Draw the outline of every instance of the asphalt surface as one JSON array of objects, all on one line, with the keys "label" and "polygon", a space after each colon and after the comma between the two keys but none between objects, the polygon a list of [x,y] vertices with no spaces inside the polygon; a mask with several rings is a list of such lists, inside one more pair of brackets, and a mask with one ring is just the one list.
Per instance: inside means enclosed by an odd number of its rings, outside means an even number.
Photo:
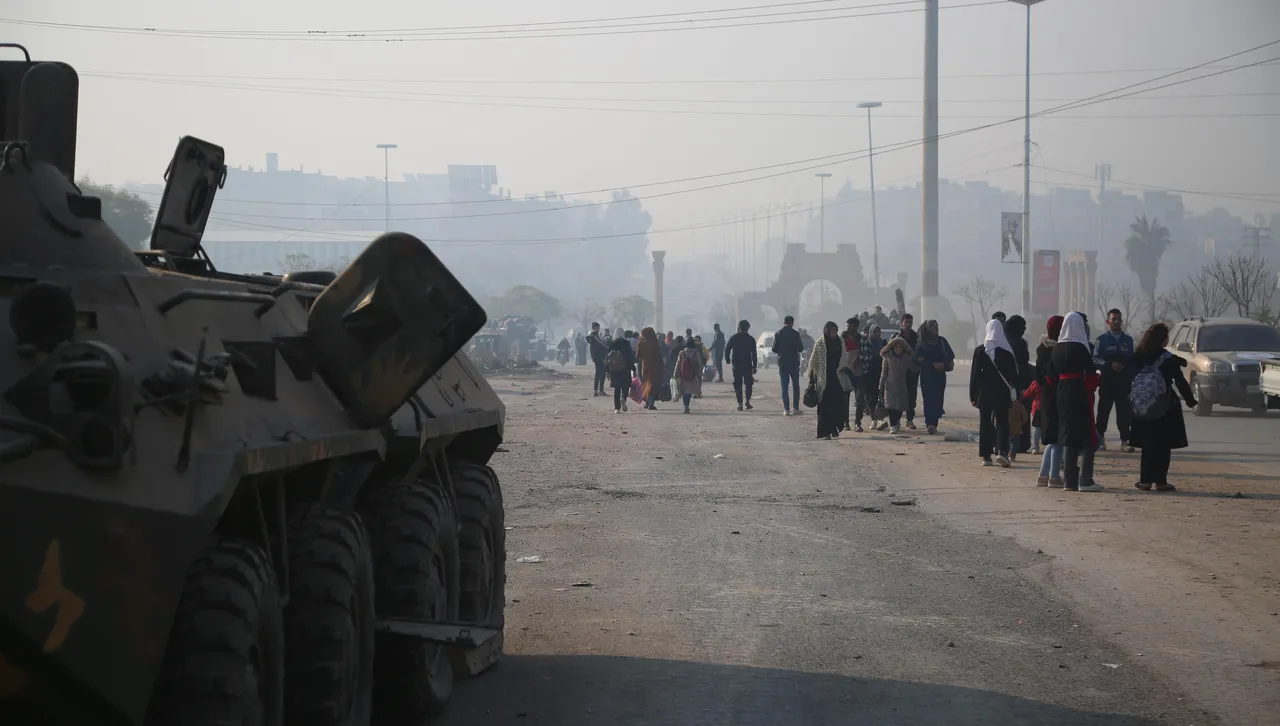
[{"label": "asphalt surface", "polygon": [[1052,580],[1049,556],[1002,536],[959,530],[896,493],[905,483],[881,473],[886,467],[848,440],[814,442],[814,412],[790,420],[779,415],[773,376],[765,376],[756,412],[735,413],[730,386],[713,383],[687,416],[671,403],[657,411],[613,415],[611,402],[588,396],[589,381],[495,380],[508,405],[507,441],[493,463],[503,481],[508,527],[507,659],[491,673],[460,685],[441,724],[728,724],[786,726],[845,724],[1205,724],[1214,719],[1140,659],[1126,656],[1107,626],[1078,614]]}]

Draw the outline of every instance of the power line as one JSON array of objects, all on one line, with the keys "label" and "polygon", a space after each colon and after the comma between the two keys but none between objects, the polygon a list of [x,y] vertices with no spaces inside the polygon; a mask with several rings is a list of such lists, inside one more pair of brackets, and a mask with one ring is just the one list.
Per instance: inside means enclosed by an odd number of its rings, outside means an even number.
[{"label": "power line", "polygon": [[[0,21],[13,23],[72,30],[114,32],[140,32],[174,34],[287,36],[292,35],[364,35],[428,33],[468,30],[491,30],[507,28],[523,28],[591,23],[640,21],[658,18],[670,18],[817,5],[827,5],[844,0],[802,0],[798,2],[768,4],[705,10],[571,20],[475,25],[402,28],[328,29],[278,30],[236,29],[231,30],[124,26],[4,19]],[[792,12],[828,12],[832,11],[919,4],[923,0],[896,0],[847,7]]]},{"label": "power line", "polygon": [[[1130,84],[1114,90],[1093,95],[1075,102],[1061,105],[1031,114],[1035,117],[1056,113],[1061,110],[1072,110],[1164,88],[1175,86],[1248,68],[1264,63],[1280,61],[1280,57],[1254,62],[1171,82],[1145,89],[1136,87],[1202,68],[1206,66],[1260,50],[1280,43],[1280,39],[1193,66],[1179,72],[1166,74],[1140,83]],[[848,152],[804,161],[783,163],[736,172],[706,175],[689,179],[696,180],[739,174],[821,160],[825,163],[737,180],[631,198],[635,202],[737,185],[826,167],[839,157],[863,154],[842,161],[851,161],[919,146],[927,142],[927,138],[906,142],[884,145],[871,152]],[[612,202],[590,202],[579,205],[476,214],[421,218],[426,219],[455,219],[537,213],[601,206]],[[1019,121],[1021,116],[937,135],[939,141]],[[644,186],[653,186],[679,182],[658,182]],[[604,191],[615,191],[626,187],[615,187]]]},{"label": "power line", "polygon": [[[751,111],[716,109],[643,108],[555,105],[491,101],[462,100],[451,98],[436,98],[423,96],[403,97],[355,93],[341,89],[300,89],[296,88],[175,81],[132,77],[122,80],[225,90],[338,98],[406,102],[463,106],[533,109],[537,110],[643,114],[777,118],[821,118],[856,119],[861,117],[855,113]],[[1054,120],[1157,120],[1211,118],[1272,118],[1280,115],[1276,112],[1215,112],[1215,113],[1067,115],[1055,116]],[[948,114],[942,118],[954,120],[987,120],[1006,119],[1004,115],[960,114]],[[899,114],[881,114],[879,118],[918,119],[919,115]]]},{"label": "power line", "polygon": [[[746,22],[723,22],[712,24],[720,20],[737,20],[752,16],[739,16],[732,18],[682,21],[675,27],[634,27],[660,24],[656,23],[638,23],[609,26],[582,26],[564,29],[571,32],[489,31],[487,35],[443,35],[438,33],[425,36],[403,35],[399,36],[333,35],[319,32],[305,33],[293,36],[244,35],[222,30],[212,34],[207,31],[165,32],[144,28],[124,28],[117,26],[79,26],[41,21],[0,20],[18,25],[34,25],[58,29],[156,37],[168,37],[194,39],[266,41],[279,42],[437,42],[483,40],[511,40],[628,35],[751,27],[888,16],[923,12],[924,8],[912,8],[816,17],[777,17],[785,15],[798,15],[802,12],[761,15],[763,19]],[[940,9],[953,10],[1000,4],[1005,0],[986,0],[979,2],[947,6]],[[505,32],[523,32],[523,35],[498,35]]]},{"label": "power line", "polygon": [[[1274,204],[1280,203],[1280,194],[1242,192],[1230,192],[1208,191],[1167,187],[1107,178],[1112,188],[1124,190],[1147,190],[1160,191],[1198,196]],[[1042,165],[1036,165],[1046,171],[1076,177],[1094,179],[1094,175],[1083,174]],[[1094,185],[1079,185],[1092,189]],[[1069,185],[1061,182],[1055,184]]]},{"label": "power line", "polygon": [[[920,81],[920,75],[902,76],[879,76],[773,79],[676,79],[544,80],[438,79],[310,77],[288,76],[196,74],[174,74],[151,72],[124,72],[96,71],[82,73],[82,75],[164,77],[179,79],[202,79],[363,83],[495,85],[678,85],[745,84],[842,83],[894,81]],[[1143,73],[1160,73],[1184,69],[1164,67],[1156,68],[1101,69],[1066,71],[1038,71],[1031,74],[1040,77],[1062,77],[1092,75],[1117,75]],[[944,74],[939,78],[960,79],[1024,78],[1025,73],[973,73],[969,74]],[[1200,68],[1213,69],[1232,67],[1210,64]],[[1279,63],[1262,64],[1280,68]]]},{"label": "power line", "polygon": [[[82,72],[81,76],[113,80],[254,91],[296,93],[304,95],[336,95],[383,100],[430,100],[438,98],[550,101],[577,101],[619,103],[676,103],[701,104],[780,105],[852,105],[859,102],[852,99],[735,99],[616,97],[470,94],[429,91],[372,91],[375,95],[355,95],[365,89],[254,84],[186,78],[162,74],[122,74]],[[1280,92],[1244,92],[1240,93],[1191,94],[1138,97],[1126,100],[1183,100],[1203,98],[1278,97]],[[943,103],[983,104],[988,103],[1024,103],[1024,99],[941,99]],[[655,112],[675,112],[667,109],[596,108],[587,110]],[[785,115],[805,115],[861,118],[858,114],[792,114]],[[901,99],[883,101],[896,104],[922,104],[920,100]],[[1062,102],[1075,100],[1070,98],[1040,98],[1038,102]],[[918,115],[889,115],[880,117],[917,119]],[[741,115],[764,115],[751,112],[723,111]],[[559,110],[573,108],[557,106],[532,106]],[[1121,118],[1148,118],[1152,116],[1121,116]],[[1197,117],[1193,115],[1176,115],[1172,117]],[[996,118],[992,117],[963,116],[967,118]],[[1166,114],[1157,117],[1170,117]]]}]

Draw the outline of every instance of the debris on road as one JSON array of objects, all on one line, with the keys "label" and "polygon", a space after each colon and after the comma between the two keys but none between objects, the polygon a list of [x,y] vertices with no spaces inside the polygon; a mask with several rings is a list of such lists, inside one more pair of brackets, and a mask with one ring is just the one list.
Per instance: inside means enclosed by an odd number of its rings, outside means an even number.
[{"label": "debris on road", "polygon": [[1103,663],[1102,665],[1109,668],[1113,669],[1117,669],[1121,666],[1118,664]]},{"label": "debris on road", "polygon": [[890,503],[895,506],[914,506],[917,502],[913,499],[897,499],[899,500],[894,500]]},{"label": "debris on road", "polygon": [[722,454],[715,454],[712,459],[724,459],[726,455]]},{"label": "debris on road", "polygon": [[535,555],[529,556],[522,556],[517,559],[517,563],[522,564],[544,563],[544,560],[541,556]]},{"label": "debris on road", "polygon": [[879,508],[870,506],[862,506],[864,507],[859,507],[859,511],[865,513],[880,513],[883,511]]},{"label": "debris on road", "polygon": [[742,533],[738,530],[733,530],[732,529],[731,534],[738,535]]},{"label": "debris on road", "polygon": [[595,586],[592,582],[585,580],[581,580],[572,584],[572,587],[585,588],[590,588]]}]

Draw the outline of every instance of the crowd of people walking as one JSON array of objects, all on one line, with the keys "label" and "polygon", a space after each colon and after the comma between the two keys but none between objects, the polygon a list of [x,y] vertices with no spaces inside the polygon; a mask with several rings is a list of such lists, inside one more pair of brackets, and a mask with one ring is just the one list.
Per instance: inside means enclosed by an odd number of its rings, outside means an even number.
[{"label": "crowd of people walking", "polygon": [[[979,416],[978,455],[983,465],[1012,468],[1020,455],[1041,455],[1036,485],[1081,492],[1102,491],[1094,478],[1095,453],[1104,449],[1112,411],[1120,450],[1129,453],[1142,449],[1139,490],[1174,491],[1168,477],[1172,451],[1188,446],[1180,402],[1194,408],[1196,398],[1180,371],[1187,361],[1165,350],[1169,330],[1164,324],[1151,325],[1137,345],[1124,330],[1122,314],[1113,308],[1107,315],[1107,329],[1094,340],[1090,335],[1087,316],[1079,311],[1050,317],[1032,357],[1025,318],[995,313],[985,326],[983,341],[973,349],[968,398]],[[816,439],[831,440],[846,432],[863,432],[866,418],[874,431],[914,430],[918,403],[928,435],[936,434],[943,415],[948,373],[955,371],[956,355],[935,320],[925,320],[917,331],[911,314],[885,316],[879,308],[849,319],[843,332],[835,322],[827,322],[816,342],[795,328],[791,315],[774,335],[771,352],[776,357],[784,416],[800,415],[804,407],[817,409]],[[613,338],[595,322],[577,351],[580,362],[589,356],[595,367],[593,396],[606,396],[605,381],[612,387],[615,414],[628,411],[628,397],[650,410],[676,397],[688,414],[705,381],[724,381],[724,365],[728,363],[738,411],[753,411],[752,396],[759,365],[757,340],[744,319],[728,339],[717,322],[709,347],[692,330],[660,337],[652,327]],[[887,337],[881,323],[898,326]]]}]

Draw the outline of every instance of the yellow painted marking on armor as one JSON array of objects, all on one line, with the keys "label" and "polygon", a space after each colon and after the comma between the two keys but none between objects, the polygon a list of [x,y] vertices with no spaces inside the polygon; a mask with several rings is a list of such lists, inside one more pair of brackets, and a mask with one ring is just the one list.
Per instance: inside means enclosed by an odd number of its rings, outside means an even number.
[{"label": "yellow painted marking on armor", "polygon": [[60,547],[59,540],[53,539],[47,549],[43,566],[38,579],[36,590],[25,599],[26,607],[39,615],[57,604],[58,610],[54,625],[42,646],[45,653],[55,652],[64,644],[74,623],[83,615],[85,608],[85,600],[65,587],[62,581]]},{"label": "yellow painted marking on armor", "polygon": [[26,672],[19,668],[10,664],[4,656],[0,653],[0,700],[14,699],[23,694],[30,685],[30,679]]}]

